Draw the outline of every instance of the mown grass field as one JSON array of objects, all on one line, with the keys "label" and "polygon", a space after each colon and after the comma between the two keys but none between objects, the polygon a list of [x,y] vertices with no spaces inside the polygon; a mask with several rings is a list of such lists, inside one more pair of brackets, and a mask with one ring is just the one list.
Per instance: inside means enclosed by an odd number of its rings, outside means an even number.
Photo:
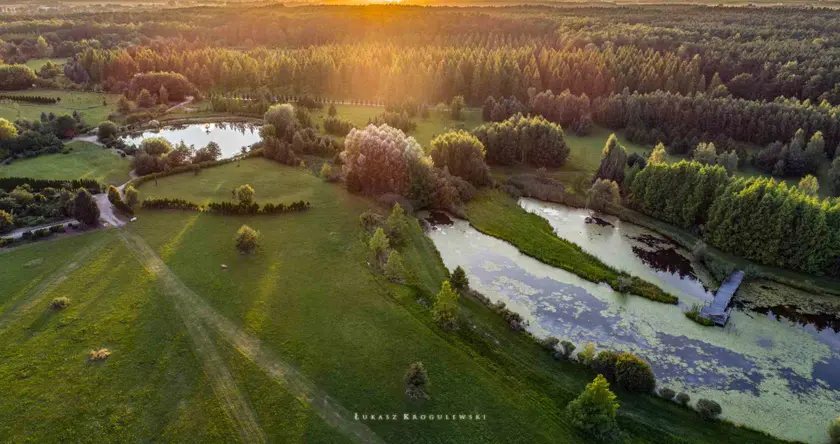
[{"label": "mown grass field", "polygon": [[[5,388],[0,404],[0,435],[12,441],[114,441],[219,442],[244,441],[240,426],[227,413],[232,405],[244,405],[268,442],[345,442],[347,427],[358,427],[352,413],[475,413],[487,415],[484,421],[370,421],[362,423],[385,442],[582,442],[565,415],[564,406],[595,376],[578,366],[556,361],[523,335],[510,332],[502,319],[474,300],[462,299],[462,314],[473,327],[449,334],[437,328],[417,298],[435,292],[446,273],[433,245],[413,222],[403,254],[413,272],[412,286],[385,283],[369,264],[373,259],[363,241],[357,216],[372,205],[366,199],[348,194],[338,185],[325,183],[306,172],[257,158],[192,173],[172,176],[140,185],[141,196],[178,197],[198,202],[228,199],[231,187],[248,182],[255,187],[257,202],[311,201],[311,211],[271,216],[232,217],[192,212],[138,210],[138,220],[121,229],[61,238],[1,252],[0,341],[0,383]],[[724,424],[703,422],[694,413],[660,399],[620,392],[622,427],[631,442],[772,442],[762,435]],[[405,398],[402,377],[409,363],[422,360],[430,374],[429,400],[412,401]],[[323,405],[301,401],[301,387],[313,387],[343,407],[343,426],[330,427],[316,414]],[[241,257],[233,247],[233,234],[244,223],[262,232],[259,252]],[[278,377],[270,363],[296,369],[304,378],[300,384],[283,384],[294,372]],[[87,362],[88,351],[107,346],[113,354],[105,362]],[[56,296],[70,296],[72,305],[61,312],[46,308]],[[268,358],[236,341],[256,342],[270,352]],[[218,359],[208,360],[207,347],[196,347],[203,339]],[[219,375],[232,382],[220,390]]]},{"label": "mown grass field", "polygon": [[57,115],[72,114],[74,110],[80,112],[85,123],[94,126],[107,119],[108,115],[116,112],[116,105],[120,95],[90,92],[33,88],[14,92],[7,92],[7,94],[34,95],[60,98],[61,100],[55,104],[41,104],[22,102],[0,103],[0,117],[12,121],[20,119],[27,120],[39,120],[42,112],[49,114],[51,112]]},{"label": "mown grass field", "polygon": [[76,141],[66,144],[66,149],[73,149],[67,154],[46,154],[34,158],[17,160],[11,164],[0,166],[0,177],[28,177],[42,179],[67,179],[90,178],[103,182],[116,185],[120,185],[130,180],[131,161],[116,154],[114,150],[106,149],[93,143],[81,141]]},{"label": "mown grass field", "polygon": [[31,59],[26,61],[25,65],[36,71],[40,70],[47,62],[52,62],[60,66],[62,66],[66,63],[68,59],[64,58],[39,58],[37,59]]}]

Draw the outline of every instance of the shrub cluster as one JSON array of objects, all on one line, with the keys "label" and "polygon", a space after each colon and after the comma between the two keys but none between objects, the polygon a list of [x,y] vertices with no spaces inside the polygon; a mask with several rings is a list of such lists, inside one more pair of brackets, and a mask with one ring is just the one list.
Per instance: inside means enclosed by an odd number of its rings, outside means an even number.
[{"label": "shrub cluster", "polygon": [[112,185],[109,186],[108,195],[109,202],[120,211],[128,215],[133,215],[134,213],[133,209],[129,205],[124,202],[118,189]]},{"label": "shrub cluster", "polygon": [[11,191],[20,186],[24,185],[28,185],[29,190],[35,192],[43,190],[47,188],[63,189],[71,189],[84,188],[93,194],[97,194],[103,191],[101,186],[96,180],[90,179],[58,180],[42,179],[38,179],[19,177],[2,177],[0,180],[0,189],[8,191]]},{"label": "shrub cluster", "polygon": [[372,124],[376,126],[380,126],[384,124],[400,130],[407,133],[415,130],[417,126],[415,122],[411,120],[410,116],[405,112],[400,113],[396,112],[389,112],[387,111],[379,115],[368,121],[368,125]]},{"label": "shrub cluster", "polygon": [[302,200],[293,202],[287,205],[282,203],[278,204],[268,203],[261,207],[256,202],[244,203],[220,202],[210,202],[205,207],[183,199],[155,198],[146,198],[141,205],[145,209],[172,209],[216,213],[228,215],[242,215],[275,214],[306,211],[311,207],[310,203]]},{"label": "shrub cluster", "polygon": [[327,133],[342,137],[346,136],[355,126],[355,125],[348,121],[341,119],[337,117],[326,117],[323,122],[323,128]]},{"label": "shrub cluster", "polygon": [[24,102],[40,104],[54,104],[60,101],[60,98],[43,96],[29,95],[0,94],[0,100],[7,100]]}]

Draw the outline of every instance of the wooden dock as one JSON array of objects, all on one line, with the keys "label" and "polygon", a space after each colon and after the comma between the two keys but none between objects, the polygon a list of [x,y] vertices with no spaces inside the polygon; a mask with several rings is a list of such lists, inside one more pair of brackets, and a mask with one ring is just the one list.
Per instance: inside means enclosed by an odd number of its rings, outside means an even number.
[{"label": "wooden dock", "polygon": [[703,307],[699,315],[700,317],[713,321],[716,325],[723,326],[727,323],[730,315],[730,311],[729,306],[744,277],[745,273],[739,269],[730,274],[727,278],[721,285],[716,294],[711,304]]}]

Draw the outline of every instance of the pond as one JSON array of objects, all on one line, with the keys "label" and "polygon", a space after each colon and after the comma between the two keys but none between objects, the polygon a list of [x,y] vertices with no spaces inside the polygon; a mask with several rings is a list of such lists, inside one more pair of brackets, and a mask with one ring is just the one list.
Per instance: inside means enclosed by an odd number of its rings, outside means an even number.
[{"label": "pond", "polygon": [[188,145],[192,145],[197,149],[205,146],[211,141],[215,142],[220,146],[223,158],[228,158],[240,153],[242,148],[252,145],[260,140],[259,127],[252,124],[242,123],[206,123],[171,126],[153,130],[146,130],[141,133],[124,137],[123,140],[128,144],[134,144],[139,146],[143,139],[151,137],[163,137],[173,145],[183,142]]},{"label": "pond", "polygon": [[628,350],[650,361],[658,380],[658,386],[688,392],[693,402],[700,398],[716,399],[723,407],[723,417],[783,438],[824,443],[828,422],[840,412],[840,336],[836,319],[819,313],[837,313],[839,297],[810,294],[768,281],[746,281],[735,298],[739,301],[726,328],[700,326],[684,317],[683,312],[693,304],[709,300],[714,293],[706,288],[714,286],[703,269],[691,262],[689,253],[659,234],[609,216],[595,215],[580,209],[523,199],[520,206],[547,219],[558,233],[612,265],[649,280],[681,298],[679,307],[615,292],[605,284],[596,284],[528,257],[508,243],[480,233],[463,220],[440,220],[427,231],[449,269],[461,265],[468,274],[472,286],[494,301],[502,301],[529,321],[529,330],[539,337],[550,336],[569,339],[580,347],[590,341],[600,349]]}]

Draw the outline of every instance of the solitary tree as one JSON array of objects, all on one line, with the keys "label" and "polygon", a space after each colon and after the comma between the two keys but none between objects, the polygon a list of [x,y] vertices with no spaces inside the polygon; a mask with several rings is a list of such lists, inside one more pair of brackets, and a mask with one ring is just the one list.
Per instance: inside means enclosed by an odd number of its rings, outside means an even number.
[{"label": "solitary tree", "polygon": [[384,267],[384,272],[387,279],[393,282],[403,282],[405,278],[405,269],[403,261],[399,252],[392,249],[388,255],[388,259]]},{"label": "solitary tree", "polygon": [[388,231],[387,236],[393,244],[400,245],[402,244],[406,236],[407,226],[405,219],[405,211],[399,203],[395,203],[389,216],[386,221],[386,227]]},{"label": "solitary tree", "polygon": [[465,272],[461,266],[457,266],[453,272],[450,278],[450,282],[452,287],[456,290],[461,291],[467,290],[469,287],[469,281],[467,276]]},{"label": "solitary tree", "polygon": [[293,125],[296,123],[295,110],[293,105],[287,103],[285,104],[272,105],[264,115],[264,121],[274,127],[277,137],[280,137],[285,134],[289,125]]},{"label": "solitary tree", "polygon": [[406,394],[413,399],[422,398],[428,399],[429,397],[424,388],[429,381],[427,373],[421,361],[411,363],[404,377],[404,379],[406,386]]},{"label": "solitary tree", "polygon": [[432,310],[435,321],[443,328],[447,330],[451,330],[457,327],[457,320],[459,311],[458,300],[458,296],[456,292],[452,290],[451,285],[449,281],[444,281],[433,305]]},{"label": "solitary tree", "polygon": [[655,147],[653,151],[648,159],[648,163],[664,163],[666,160],[666,151],[664,146],[660,141]]},{"label": "solitary tree", "polygon": [[619,184],[623,182],[625,175],[625,167],[627,163],[627,153],[625,148],[619,143],[615,134],[611,134],[604,147],[601,154],[601,162],[598,170],[593,178],[593,182],[599,179],[611,180]]},{"label": "solitary tree", "polygon": [[248,183],[237,188],[236,193],[238,199],[241,204],[250,204],[254,201],[255,191]]},{"label": "solitary tree", "polygon": [[76,219],[88,226],[95,226],[98,222],[100,215],[99,209],[95,201],[89,192],[84,188],[80,188],[74,200],[73,209],[73,214]]},{"label": "solitary tree", "polygon": [[161,85],[161,86],[158,92],[158,102],[162,104],[167,104],[169,101],[169,94],[167,90],[164,85]]},{"label": "solitary tree", "polygon": [[142,89],[136,98],[136,102],[139,107],[143,108],[147,108],[151,107],[155,105],[155,100],[148,90]]},{"label": "solitary tree", "polygon": [[337,114],[337,110],[334,103],[332,103],[329,108],[328,111],[328,115],[331,117],[335,117]]},{"label": "solitary tree", "polygon": [[254,251],[258,246],[258,241],[260,236],[259,232],[246,225],[242,225],[236,234],[235,239],[236,248],[243,254],[248,254]]},{"label": "solitary tree", "polygon": [[617,428],[616,415],[619,405],[613,392],[609,390],[609,383],[605,377],[599,374],[585,389],[577,398],[568,404],[567,409],[572,423],[583,432],[598,439],[604,439],[613,435]]}]

